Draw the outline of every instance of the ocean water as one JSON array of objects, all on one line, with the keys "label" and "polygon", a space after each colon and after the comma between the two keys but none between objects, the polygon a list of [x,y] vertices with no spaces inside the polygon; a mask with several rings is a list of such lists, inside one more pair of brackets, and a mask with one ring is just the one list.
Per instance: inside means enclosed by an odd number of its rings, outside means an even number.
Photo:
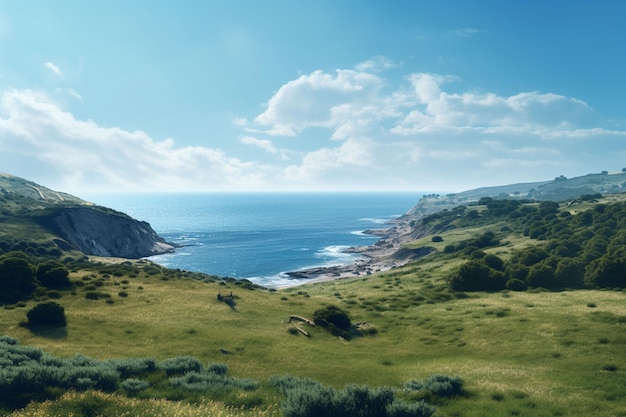
[{"label": "ocean water", "polygon": [[348,247],[374,244],[378,238],[362,232],[367,229],[384,228],[392,219],[405,213],[416,204],[421,194],[411,193],[209,193],[205,194],[105,194],[83,197],[97,204],[112,208],[149,223],[158,234],[168,241],[182,246],[173,253],[151,257],[152,261],[168,267],[217,275],[248,279],[260,285],[276,287],[294,283],[283,273],[312,267],[348,264],[358,259],[358,255],[343,252]]}]

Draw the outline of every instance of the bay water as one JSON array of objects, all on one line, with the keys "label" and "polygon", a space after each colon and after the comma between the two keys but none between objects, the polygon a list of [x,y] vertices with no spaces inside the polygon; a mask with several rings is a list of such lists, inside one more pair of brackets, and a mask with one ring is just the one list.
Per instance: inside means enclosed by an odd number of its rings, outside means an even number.
[{"label": "bay water", "polygon": [[93,203],[111,208],[151,224],[154,230],[166,240],[181,246],[173,253],[150,257],[151,261],[167,267],[216,275],[248,279],[257,284],[269,287],[277,287],[294,283],[284,273],[313,267],[349,264],[357,260],[359,255],[343,252],[347,247],[374,244],[378,238],[362,232],[368,229],[385,228],[392,219],[403,214],[413,207],[422,195],[417,193],[199,193],[195,194],[100,194],[87,197]]}]

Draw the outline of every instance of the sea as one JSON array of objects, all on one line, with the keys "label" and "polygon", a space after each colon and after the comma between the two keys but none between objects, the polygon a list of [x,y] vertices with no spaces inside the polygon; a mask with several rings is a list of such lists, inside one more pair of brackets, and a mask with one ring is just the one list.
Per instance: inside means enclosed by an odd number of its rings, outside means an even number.
[{"label": "sea", "polygon": [[153,262],[171,268],[249,280],[257,284],[271,288],[293,285],[294,281],[284,273],[322,266],[347,265],[359,259],[359,255],[345,252],[346,248],[374,244],[379,238],[363,232],[372,229],[388,227],[390,222],[412,208],[423,194],[419,193],[229,193],[159,194],[140,193],[136,194],[100,194],[82,197],[94,203],[125,213],[136,219],[148,222],[161,237],[180,246],[172,253],[150,257]]}]

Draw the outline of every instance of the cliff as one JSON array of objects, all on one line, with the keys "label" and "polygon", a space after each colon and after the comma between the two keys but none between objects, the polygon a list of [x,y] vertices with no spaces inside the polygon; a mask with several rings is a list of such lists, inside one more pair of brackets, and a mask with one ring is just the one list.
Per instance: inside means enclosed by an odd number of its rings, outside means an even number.
[{"label": "cliff", "polygon": [[[0,241],[11,242],[24,242],[31,240],[51,239],[60,250],[78,250],[87,255],[127,258],[141,258],[173,251],[174,247],[159,236],[148,223],[134,219],[127,215],[104,207],[96,206],[72,195],[51,190],[33,182],[14,176],[0,173],[0,221],[4,226],[0,231]],[[9,247],[15,243],[6,243],[2,246]]]},{"label": "cliff", "polygon": [[152,228],[148,223],[136,220],[122,213],[98,207],[64,207],[53,211],[49,214],[38,219],[40,224],[52,231],[73,248],[89,255],[109,257],[134,258],[140,258],[174,251],[174,247],[163,240]]}]

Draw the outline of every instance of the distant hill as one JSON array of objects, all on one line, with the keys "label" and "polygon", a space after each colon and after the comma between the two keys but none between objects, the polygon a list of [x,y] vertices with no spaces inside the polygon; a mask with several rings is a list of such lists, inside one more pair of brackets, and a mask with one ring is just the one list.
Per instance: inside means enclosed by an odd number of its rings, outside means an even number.
[{"label": "distant hill", "polygon": [[0,190],[3,194],[14,193],[33,200],[34,201],[40,200],[49,203],[63,203],[86,204],[91,204],[79,198],[66,193],[54,191],[28,180],[5,173],[0,173]]},{"label": "distant hill", "polygon": [[584,195],[615,193],[626,191],[626,172],[609,173],[605,171],[601,173],[587,175],[568,179],[562,176],[550,181],[523,183],[490,187],[484,187],[443,196],[437,195],[424,196],[406,215],[412,217],[429,214],[461,205],[467,205],[477,202],[484,197],[498,198],[531,199],[539,201],[563,201],[572,200]]},{"label": "distant hill", "polygon": [[28,180],[7,174],[0,174],[0,222],[3,226],[0,230],[0,251],[19,250],[41,254],[77,250],[87,255],[127,258],[139,258],[173,251],[173,247],[158,236],[148,223],[136,220],[124,214],[107,208],[94,205],[70,194],[54,191]]}]

